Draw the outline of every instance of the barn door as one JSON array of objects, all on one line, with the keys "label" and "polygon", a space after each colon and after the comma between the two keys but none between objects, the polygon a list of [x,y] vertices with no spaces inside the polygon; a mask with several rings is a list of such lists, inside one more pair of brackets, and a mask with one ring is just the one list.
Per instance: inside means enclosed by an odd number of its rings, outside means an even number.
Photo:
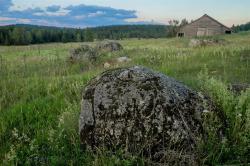
[{"label": "barn door", "polygon": [[205,36],[206,34],[206,28],[198,28],[197,35],[198,36]]}]

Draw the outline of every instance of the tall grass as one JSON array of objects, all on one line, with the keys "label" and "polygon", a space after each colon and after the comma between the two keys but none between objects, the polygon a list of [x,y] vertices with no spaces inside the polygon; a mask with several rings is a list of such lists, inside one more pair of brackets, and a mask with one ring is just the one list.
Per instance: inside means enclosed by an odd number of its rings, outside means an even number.
[{"label": "tall grass", "polygon": [[[188,39],[160,39],[138,40],[134,39],[121,41],[125,49],[119,52],[106,54],[93,64],[87,62],[69,63],[67,57],[70,49],[79,46],[79,43],[59,44],[48,44],[44,45],[0,47],[0,160],[2,165],[132,165],[138,163],[143,166],[147,161],[141,156],[122,155],[122,152],[113,153],[103,150],[95,154],[83,150],[80,143],[78,132],[78,120],[80,109],[81,92],[89,80],[104,70],[103,63],[112,62],[113,67],[140,65],[149,67],[173,77],[197,90],[201,90],[210,95],[221,110],[225,112],[229,125],[224,139],[220,140],[213,139],[212,127],[206,146],[201,145],[201,155],[204,162],[209,164],[242,163],[249,163],[249,135],[250,131],[249,90],[237,97],[228,90],[229,83],[250,83],[249,49],[250,33],[242,35],[235,35],[224,37],[228,44],[223,46],[212,46],[201,48],[188,48]],[[121,56],[128,56],[133,60],[129,63],[119,64],[115,62],[115,58]],[[208,70],[204,73],[199,75],[205,65]],[[211,116],[210,123],[215,122]]]},{"label": "tall grass", "polygon": [[243,92],[239,96],[230,91],[228,87],[223,82],[208,76],[207,70],[205,70],[198,75],[200,83],[201,90],[208,94],[213,100],[217,105],[218,108],[223,111],[227,123],[225,129],[225,133],[221,139],[218,139],[217,134],[214,129],[222,127],[221,123],[217,123],[218,121],[214,115],[207,117],[206,123],[204,125],[208,132],[208,139],[203,143],[202,147],[202,151],[206,153],[205,157],[204,162],[210,165],[214,165],[219,163],[238,164],[249,164],[250,160],[249,158],[250,146],[250,130],[249,126],[250,122],[250,88]]}]

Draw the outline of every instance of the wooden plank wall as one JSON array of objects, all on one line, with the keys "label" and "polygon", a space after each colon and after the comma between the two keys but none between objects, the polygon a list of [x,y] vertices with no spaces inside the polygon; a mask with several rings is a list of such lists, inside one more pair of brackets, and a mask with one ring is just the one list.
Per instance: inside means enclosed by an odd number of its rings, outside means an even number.
[{"label": "wooden plank wall", "polygon": [[180,33],[184,33],[184,36],[187,37],[193,37],[195,36],[204,34],[206,36],[210,36],[224,34],[226,30],[230,30],[228,28],[222,25],[210,18],[206,16],[203,16],[203,17],[194,22],[187,25],[182,28],[181,27]]}]

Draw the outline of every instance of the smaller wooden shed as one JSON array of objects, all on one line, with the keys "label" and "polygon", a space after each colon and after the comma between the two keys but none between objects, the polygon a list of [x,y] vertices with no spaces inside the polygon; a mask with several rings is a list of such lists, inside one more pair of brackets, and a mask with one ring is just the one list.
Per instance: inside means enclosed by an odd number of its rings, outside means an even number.
[{"label": "smaller wooden shed", "polygon": [[205,36],[210,36],[226,34],[231,34],[232,32],[232,30],[218,21],[214,19],[206,14],[200,18],[182,27],[180,27],[180,29],[178,33],[178,37],[188,37]]}]

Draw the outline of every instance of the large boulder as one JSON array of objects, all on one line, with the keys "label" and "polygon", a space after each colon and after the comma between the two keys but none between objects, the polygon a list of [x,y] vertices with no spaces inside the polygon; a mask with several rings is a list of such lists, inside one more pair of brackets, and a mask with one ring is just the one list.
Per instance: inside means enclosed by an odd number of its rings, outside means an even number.
[{"label": "large boulder", "polygon": [[119,51],[123,49],[122,45],[120,43],[113,41],[103,41],[99,43],[98,43],[96,47],[97,49],[97,50],[101,51],[110,52]]},{"label": "large boulder", "polygon": [[109,52],[119,51],[123,49],[122,45],[120,43],[112,41],[103,41],[99,43],[98,42],[95,46],[91,46],[84,44],[86,45],[82,45],[79,47],[75,48],[71,50],[70,51],[69,60],[72,62],[78,62],[82,60],[87,61],[85,60],[90,61],[92,62],[97,60],[100,56],[105,55],[104,53]]},{"label": "large boulder", "polygon": [[99,55],[96,49],[92,47],[91,47],[88,45],[83,45],[79,47],[71,50],[70,53],[69,60],[73,62],[77,62],[82,60],[95,61],[96,61]]},{"label": "large boulder", "polygon": [[122,149],[129,152],[150,157],[152,160],[174,162],[179,161],[183,164],[193,165],[196,160],[196,149],[197,143],[204,135],[202,121],[203,115],[215,110],[215,107],[204,97],[164,74],[158,73],[146,68],[137,66],[135,67],[110,70],[93,79],[85,88],[82,98],[82,105],[79,123],[80,136],[82,143],[86,144],[88,148],[103,147],[112,149]]}]

